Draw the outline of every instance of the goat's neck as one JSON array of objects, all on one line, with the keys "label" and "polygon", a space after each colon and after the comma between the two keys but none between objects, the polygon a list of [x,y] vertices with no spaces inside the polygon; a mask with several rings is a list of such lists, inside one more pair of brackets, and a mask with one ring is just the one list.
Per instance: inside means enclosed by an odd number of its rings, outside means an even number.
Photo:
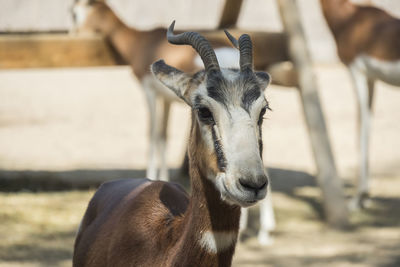
[{"label": "goat's neck", "polygon": [[[189,266],[191,262],[203,262],[207,266],[230,266],[234,252],[239,227],[240,211],[240,207],[236,205],[230,205],[221,200],[220,194],[210,179],[206,177],[204,170],[198,160],[199,156],[197,150],[193,152],[189,146],[191,186],[191,196],[188,208],[182,221],[182,227],[180,228],[183,232],[182,238],[178,243],[178,251],[173,263],[183,266]],[[213,250],[212,243],[213,239],[217,244],[217,250]],[[231,243],[228,242],[231,238]]]},{"label": "goat's neck", "polygon": [[349,20],[354,14],[357,10],[357,6],[352,3],[348,0],[320,0],[322,9],[328,24],[334,34],[342,29],[342,28]]}]

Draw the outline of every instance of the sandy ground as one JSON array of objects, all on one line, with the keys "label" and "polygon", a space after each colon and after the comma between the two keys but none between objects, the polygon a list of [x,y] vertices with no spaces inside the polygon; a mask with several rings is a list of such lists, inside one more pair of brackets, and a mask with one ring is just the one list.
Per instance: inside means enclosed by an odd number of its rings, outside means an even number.
[{"label": "sandy ground", "polygon": [[[397,122],[400,117],[400,90],[379,82],[377,86],[372,134],[370,167],[373,179],[371,190],[373,201],[370,210],[352,215],[353,229],[348,232],[340,232],[328,229],[320,220],[320,206],[319,191],[310,175],[316,173],[297,90],[271,86],[266,93],[273,111],[269,113],[264,124],[265,164],[276,174],[272,176],[273,196],[278,222],[274,247],[260,248],[253,237],[239,246],[235,260],[235,266],[399,266],[400,244],[400,213],[398,208],[400,192],[400,126]],[[0,71],[0,179],[17,177],[24,170],[24,175],[42,171],[50,173],[46,179],[58,176],[89,179],[96,175],[112,177],[134,173],[142,175],[146,165],[147,139],[147,114],[143,93],[127,67],[107,68]],[[69,266],[74,232],[92,191],[64,193],[0,193],[1,210],[0,215],[0,239],[8,241],[0,245],[0,266]],[[340,65],[316,66],[316,74],[334,153],[340,176],[349,184],[353,183],[357,173],[356,114],[354,94],[346,70]],[[168,162],[172,169],[180,165],[188,132],[189,109],[177,103],[173,108],[169,131]]]},{"label": "sandy ground", "polygon": [[[325,266],[373,267],[377,266],[396,267],[400,265],[400,214],[399,209],[400,179],[381,177],[373,182],[374,190],[372,205],[365,211],[352,214],[351,218],[352,226],[348,231],[336,231],[327,227],[321,220],[319,211],[318,189],[310,181],[311,177],[303,177],[300,183],[279,187],[273,192],[274,206],[278,223],[273,235],[275,241],[273,245],[268,247],[259,246],[254,236],[257,222],[252,216],[253,227],[247,232],[251,237],[238,245],[233,262],[234,267],[280,266],[284,267],[311,266],[316,267]],[[82,215],[93,190],[84,191],[49,192],[35,193],[24,192],[14,193],[0,193],[0,239],[0,267],[37,267],[41,266],[62,267],[71,266],[71,262],[74,238]],[[256,212],[255,208],[251,214]]]}]

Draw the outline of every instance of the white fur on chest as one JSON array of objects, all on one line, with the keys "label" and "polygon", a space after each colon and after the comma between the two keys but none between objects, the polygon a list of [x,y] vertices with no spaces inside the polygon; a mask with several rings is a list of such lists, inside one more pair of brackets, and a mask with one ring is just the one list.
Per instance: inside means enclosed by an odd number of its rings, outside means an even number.
[{"label": "white fur on chest", "polygon": [[226,250],[230,248],[236,243],[237,237],[237,233],[236,233],[232,231],[206,231],[201,234],[200,240],[199,238],[199,243],[201,247],[210,253],[216,254],[216,253],[225,251]]},{"label": "white fur on chest", "polygon": [[355,67],[365,73],[372,78],[381,80],[385,82],[396,86],[400,86],[400,60],[388,61],[377,59],[367,55],[360,55],[355,59],[351,65]]}]

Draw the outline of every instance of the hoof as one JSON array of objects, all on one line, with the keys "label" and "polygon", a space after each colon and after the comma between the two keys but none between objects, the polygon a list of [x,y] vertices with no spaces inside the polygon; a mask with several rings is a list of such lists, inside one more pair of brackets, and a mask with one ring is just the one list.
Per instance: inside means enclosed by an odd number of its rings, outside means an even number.
[{"label": "hoof", "polygon": [[350,211],[356,211],[358,210],[370,208],[372,204],[372,202],[370,198],[368,193],[363,193],[359,195],[358,195],[351,200],[349,204],[349,207]]}]

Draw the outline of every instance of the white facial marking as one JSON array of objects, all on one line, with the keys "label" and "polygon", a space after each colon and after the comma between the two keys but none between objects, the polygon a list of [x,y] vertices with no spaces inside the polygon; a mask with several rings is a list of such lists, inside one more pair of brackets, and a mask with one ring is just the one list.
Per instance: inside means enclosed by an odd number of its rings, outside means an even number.
[{"label": "white facial marking", "polygon": [[[244,190],[237,180],[243,178],[253,181],[258,181],[266,176],[262,160],[260,156],[259,139],[260,137],[258,121],[262,108],[267,104],[263,93],[249,106],[247,111],[242,105],[242,95],[240,90],[232,89],[232,96],[228,96],[228,104],[222,104],[209,96],[205,84],[200,84],[195,93],[191,97],[192,103],[197,102],[200,95],[200,106],[205,106],[210,109],[213,115],[215,123],[212,127],[215,133],[215,137],[221,144],[226,162],[226,169],[217,173],[211,171],[206,175],[215,185],[221,194],[221,200],[230,205],[239,205],[243,207],[247,207],[253,205],[260,200],[266,195],[266,189],[262,189],[257,192],[250,190]],[[200,129],[203,140],[209,148],[211,153],[214,153],[214,142],[209,125],[203,126],[200,122]],[[234,83],[238,79],[239,72],[222,68],[221,71],[225,79]]]},{"label": "white facial marking", "polygon": [[230,111],[234,120],[233,124],[224,126],[221,134],[223,137],[224,142],[230,145],[226,148],[227,158],[228,162],[237,163],[243,168],[256,169],[260,167],[261,159],[259,155],[258,138],[258,127],[257,123],[259,116],[259,114],[263,106],[262,104],[265,100],[261,97],[253,103],[250,111],[251,117],[249,115],[243,108],[235,108]]},{"label": "white facial marking", "polygon": [[373,78],[378,79],[393,85],[400,86],[400,60],[390,61],[386,61],[377,59],[367,55],[359,55],[351,64],[351,66],[356,68],[362,71]]},{"label": "white facial marking", "polygon": [[202,248],[206,250],[210,253],[217,254],[218,252],[222,252],[226,250],[234,245],[237,239],[237,235],[235,232],[231,231],[205,231],[201,236],[199,240],[199,243]]},{"label": "white facial marking", "polygon": [[[230,205],[239,205],[245,207],[253,205],[259,200],[265,196],[267,190],[260,190],[256,196],[253,191],[245,190],[238,185],[238,178],[256,179],[262,175],[266,176],[261,157],[260,157],[258,120],[262,109],[267,103],[263,94],[253,102],[247,112],[240,104],[241,96],[233,96],[233,100],[227,106],[220,103],[208,96],[206,87],[202,84],[192,98],[194,102],[197,95],[201,95],[201,104],[207,106],[212,112],[216,124],[212,126],[218,140],[222,146],[227,165],[226,171],[217,173],[209,173],[207,176],[216,186],[221,194],[221,200]],[[200,127],[204,141],[214,152],[214,141],[211,134],[210,128],[208,127]],[[237,77],[237,72],[225,69],[221,69],[223,75],[226,79],[234,81]],[[240,102],[235,102],[238,98]]]}]

